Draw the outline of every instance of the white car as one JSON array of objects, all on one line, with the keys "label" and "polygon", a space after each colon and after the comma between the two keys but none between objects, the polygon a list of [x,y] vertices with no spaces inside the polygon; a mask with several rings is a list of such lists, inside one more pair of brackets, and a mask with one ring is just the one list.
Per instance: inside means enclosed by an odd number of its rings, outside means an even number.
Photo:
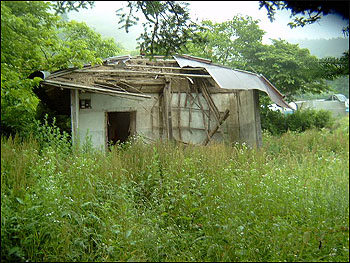
[{"label": "white car", "polygon": [[289,104],[292,109],[288,108],[283,108],[281,107],[276,104],[270,104],[269,103],[268,108],[274,111],[279,111],[285,114],[290,114],[294,113],[295,110],[297,110],[297,104],[293,102],[290,102]]}]

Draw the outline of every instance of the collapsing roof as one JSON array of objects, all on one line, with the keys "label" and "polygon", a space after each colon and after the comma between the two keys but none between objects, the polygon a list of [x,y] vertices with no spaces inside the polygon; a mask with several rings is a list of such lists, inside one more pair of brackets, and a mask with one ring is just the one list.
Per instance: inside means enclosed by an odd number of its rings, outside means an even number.
[{"label": "collapsing roof", "polygon": [[171,58],[160,56],[155,56],[151,59],[141,56],[134,57],[126,56],[119,56],[106,59],[102,65],[84,65],[82,69],[74,68],[57,71],[49,75],[35,71],[32,76],[41,76],[43,80],[38,91],[44,95],[42,101],[50,108],[62,114],[71,115],[72,127],[72,136],[80,136],[80,141],[84,141],[85,133],[92,132],[94,144],[107,147],[109,141],[116,142],[119,128],[123,126],[128,133],[123,135],[123,140],[132,134],[139,134],[151,141],[159,139],[174,140],[185,143],[206,145],[212,140],[227,140],[231,142],[243,141],[256,146],[261,145],[260,109],[258,90],[262,91],[268,94],[272,101],[285,108],[292,108],[283,99],[283,95],[262,75],[240,70],[236,70],[215,64],[208,60],[186,55],[176,55]]},{"label": "collapsing roof", "polygon": [[223,66],[213,64],[208,60],[200,59],[188,56],[173,56],[176,60],[180,67],[201,67],[206,69],[220,87],[224,89],[233,89],[248,90],[257,89],[262,91],[268,94],[272,101],[284,108],[293,108],[283,100],[283,96],[264,76],[249,72],[245,71],[238,70],[234,70]]},{"label": "collapsing roof", "polygon": [[[284,97],[264,76],[249,72],[230,68],[214,64],[209,60],[208,60],[186,55],[175,55],[173,57],[181,69],[192,68],[197,68],[205,69],[210,75],[201,75],[201,77],[211,77],[221,89],[232,90],[251,90],[255,89],[267,93],[271,100],[281,107],[293,109],[293,107],[283,100]],[[48,79],[44,80],[42,84],[54,87],[83,90],[98,93],[102,93],[112,95],[140,97],[147,98],[149,96],[131,92],[126,92],[123,90],[119,90],[107,88],[100,85],[95,86],[87,85],[89,86],[74,83],[70,83],[66,81],[62,82],[58,81],[56,78],[72,72],[88,73],[89,72],[103,72],[94,70],[91,65],[87,65],[82,69],[70,69],[59,71],[50,75]],[[104,64],[121,66],[119,72],[125,71],[125,62],[129,61],[132,57],[128,56],[119,56],[108,58],[104,61]],[[148,73],[156,75],[176,74],[171,73],[150,71],[146,72],[144,69],[142,73]],[[138,73],[134,70],[129,70],[129,73]],[[185,76],[187,75],[179,73],[176,75],[181,75]],[[109,72],[118,72],[112,70]],[[191,74],[186,74],[190,77],[191,77]]]}]

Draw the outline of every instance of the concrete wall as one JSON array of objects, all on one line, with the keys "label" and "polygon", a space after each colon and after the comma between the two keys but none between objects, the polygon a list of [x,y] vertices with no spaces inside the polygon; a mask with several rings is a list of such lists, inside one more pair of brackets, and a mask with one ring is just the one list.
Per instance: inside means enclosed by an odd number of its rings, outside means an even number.
[{"label": "concrete wall", "polygon": [[[153,94],[147,93],[153,98],[149,99],[126,97],[120,97],[86,92],[79,94],[79,99],[91,99],[91,108],[87,109],[79,109],[78,119],[78,131],[80,142],[84,142],[88,135],[91,139],[92,143],[95,147],[104,149],[106,144],[106,112],[115,112],[136,111],[136,133],[142,136],[147,140],[151,141],[166,138],[163,126],[162,114],[159,110],[159,95],[156,93]],[[223,113],[226,109],[230,109],[230,114],[219,130],[215,133],[212,139],[214,141],[237,142],[246,142],[251,145],[256,145],[259,137],[260,118],[256,124],[256,113],[255,96],[253,91],[238,91],[234,93],[222,93],[212,94],[212,98],[219,111]],[[216,122],[212,112],[209,113],[209,108],[206,101],[200,93],[199,97],[200,103],[196,94],[192,92],[192,97],[197,99],[194,101],[185,93],[174,92],[171,99],[173,136],[175,140],[193,144],[201,144],[207,136],[204,126],[211,130],[216,126]],[[203,113],[200,109],[200,104],[209,116],[209,117]],[[188,109],[192,104],[192,110]]]},{"label": "concrete wall", "polygon": [[[91,99],[91,109],[79,109],[79,122],[78,131],[80,142],[84,142],[86,136],[90,136],[93,145],[98,148],[104,148],[106,144],[106,126],[107,128],[106,112],[125,112],[136,111],[136,131],[150,139],[156,139],[152,132],[151,117],[151,109],[158,98],[158,94],[148,94],[153,98],[148,99],[129,97],[123,97],[106,95],[94,93],[84,93],[79,93],[79,99]],[[153,120],[156,127],[158,125],[156,116]]]},{"label": "concrete wall", "polygon": [[257,91],[249,90],[251,91],[236,91],[235,93],[223,94],[213,94],[213,97],[216,104],[220,106],[222,110],[227,108],[230,110],[230,114],[228,118],[222,127],[223,133],[223,140],[230,142],[244,142],[252,146],[261,146],[261,128],[259,108],[258,99],[258,95]]},{"label": "concrete wall", "polygon": [[315,100],[311,100],[309,101],[308,101],[297,103],[298,107],[298,109],[309,108],[320,110],[320,109],[327,110],[331,111],[333,116],[335,117],[342,116],[346,115],[345,104],[344,102],[334,101],[327,101]]}]

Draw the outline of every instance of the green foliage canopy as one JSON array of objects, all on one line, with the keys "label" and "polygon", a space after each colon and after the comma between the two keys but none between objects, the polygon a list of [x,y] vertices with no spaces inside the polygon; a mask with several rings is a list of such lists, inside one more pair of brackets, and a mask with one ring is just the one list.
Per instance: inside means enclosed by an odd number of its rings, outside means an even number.
[{"label": "green foliage canopy", "polygon": [[235,16],[232,20],[221,23],[213,23],[210,21],[202,21],[201,35],[208,41],[202,44],[196,43],[188,43],[187,48],[192,55],[200,56],[231,67],[256,72],[265,76],[284,94],[291,98],[294,95],[300,92],[306,92],[319,93],[328,89],[324,79],[325,77],[323,70],[324,68],[316,57],[311,55],[308,49],[302,49],[296,44],[291,44],[283,40],[272,40],[272,45],[266,45],[262,44],[262,38],[265,32],[258,27],[258,20],[253,20],[251,17]]},{"label": "green foliage canopy", "polygon": [[[301,26],[302,27],[309,24],[312,24],[318,21],[324,16],[331,14],[335,14],[341,16],[345,20],[349,20],[349,1],[259,1],[260,10],[263,6],[267,9],[267,14],[271,22],[274,21],[274,16],[277,10],[282,10],[284,9],[292,11],[290,17],[293,18],[293,21],[287,24],[292,28]],[[343,29],[344,34],[348,36],[349,34],[349,25]]]},{"label": "green foliage canopy", "polygon": [[93,31],[84,23],[62,21],[59,15],[52,14],[52,4],[48,2],[38,1],[1,1],[1,126],[4,133],[24,132],[30,129],[36,114],[36,108],[39,101],[31,90],[37,85],[39,80],[28,80],[27,77],[33,72],[38,70],[53,71],[69,67],[81,67],[86,63],[101,63],[104,57],[115,55],[122,50],[110,39],[102,39],[101,35]]},{"label": "green foliage canopy", "polygon": [[200,40],[195,32],[196,32],[199,26],[190,19],[188,8],[187,9],[188,3],[172,1],[127,1],[128,3],[127,7],[128,11],[126,12],[121,8],[116,11],[116,13],[119,19],[120,28],[125,28],[127,33],[131,26],[136,25],[139,20],[137,13],[141,12],[147,21],[143,23],[144,31],[138,39],[140,46],[141,52],[151,56],[158,54],[167,56],[176,53],[180,48],[185,46],[186,42],[190,40],[195,42]]},{"label": "green foliage canopy", "polygon": [[[263,31],[258,27],[257,22],[249,18],[234,18],[230,21],[219,24],[214,24],[209,21],[204,21],[200,26],[189,19],[188,3],[168,1],[128,1],[127,12],[122,9],[117,10],[117,14],[120,18],[120,22],[128,33],[128,28],[136,24],[139,19],[136,15],[140,10],[148,22],[143,25],[146,31],[139,37],[141,50],[147,55],[153,56],[154,54],[167,55],[186,51],[204,57],[229,65],[233,64],[237,67],[245,67],[254,60],[259,60],[259,56],[254,57],[256,53],[270,52],[271,47],[265,48],[259,40],[263,35]],[[326,15],[333,13],[340,14],[344,19],[348,19],[348,3],[344,3],[329,1],[314,2],[282,1],[260,1],[260,8],[266,7],[269,19],[273,21],[276,10],[287,9],[292,11],[291,17],[295,18],[294,22],[288,23],[292,27],[303,26],[316,22]],[[322,66],[316,65],[319,61],[315,60],[312,68],[307,70],[313,72],[307,77],[303,74],[308,80],[317,79],[312,84],[305,87],[299,85],[295,91],[291,91],[289,87],[282,87],[288,95],[306,88],[305,92],[315,92],[320,93],[326,89],[324,82],[319,80],[317,71],[322,68],[326,73],[326,78],[334,78],[340,75],[348,74],[348,66],[343,61],[349,61],[345,54],[341,59],[342,67],[340,71],[337,65],[339,61],[333,61],[333,58],[324,62]],[[290,60],[290,45],[275,42],[275,55],[280,51],[279,46],[284,45],[289,51],[279,54],[284,63],[292,65],[294,62]],[[264,66],[262,61],[272,61],[265,56],[260,59],[259,64],[265,67],[270,67],[266,62]],[[288,79],[290,85],[296,80]],[[258,67],[253,62],[249,67]],[[312,58],[308,53],[307,58]],[[314,84],[318,85],[316,89]],[[293,50],[298,53],[297,49]],[[201,26],[205,26],[204,30]]]}]

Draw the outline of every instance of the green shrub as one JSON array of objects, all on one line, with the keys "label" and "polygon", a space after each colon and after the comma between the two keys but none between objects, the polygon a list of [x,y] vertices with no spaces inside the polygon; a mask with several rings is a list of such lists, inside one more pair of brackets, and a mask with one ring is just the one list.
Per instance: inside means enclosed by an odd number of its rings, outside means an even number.
[{"label": "green shrub", "polygon": [[245,144],[227,145],[214,143],[206,147],[198,147],[159,142],[148,145],[137,139],[126,145],[118,145],[106,153],[88,149],[88,144],[76,151],[69,150],[67,137],[61,134],[52,124],[44,123],[36,137],[21,140],[17,137],[1,138],[1,261],[7,262],[12,261],[162,261],[252,261],[256,262],[285,261],[349,261],[349,126],[348,117],[336,122],[331,129],[309,129],[302,133],[290,130],[277,137],[268,132],[263,132],[263,147],[259,149],[249,148]]},{"label": "green shrub", "polygon": [[[221,144],[212,144],[206,147],[183,146],[172,143],[155,143],[148,146],[138,139],[124,147],[114,147],[110,152],[86,151],[72,151],[64,156],[57,140],[52,146],[47,140],[44,148],[33,138],[28,141],[2,137],[1,146],[1,261],[7,261],[216,261],[253,261],[257,262],[282,261],[349,261],[349,161],[349,135],[345,132],[346,122],[341,122],[332,130],[309,129],[302,133],[289,131],[277,137],[265,132],[261,149],[250,148],[243,144],[232,146]],[[44,129],[50,131],[46,138],[51,138],[54,130]]]},{"label": "green shrub", "polygon": [[64,132],[66,131],[61,132],[60,128],[56,126],[56,120],[54,116],[51,125],[48,120],[48,115],[46,114],[44,118],[44,122],[42,123],[37,120],[34,121],[33,136],[39,143],[42,149],[50,147],[54,149],[58,152],[62,154],[68,154],[71,152],[72,146],[69,133]]},{"label": "green shrub", "polygon": [[330,111],[322,110],[309,109],[299,110],[294,111],[294,113],[286,115],[281,112],[277,111],[273,111],[269,109],[263,109],[261,112],[261,125],[263,130],[267,130],[273,135],[280,135],[284,133],[289,130],[299,132],[303,132],[309,129],[316,128],[316,129],[329,128],[333,125],[334,121]]},{"label": "green shrub", "polygon": [[287,131],[286,116],[282,113],[279,111],[274,111],[267,108],[266,109],[262,109],[260,113],[261,115],[261,124],[262,130],[266,130],[270,132],[271,134],[276,135],[281,134]]}]

